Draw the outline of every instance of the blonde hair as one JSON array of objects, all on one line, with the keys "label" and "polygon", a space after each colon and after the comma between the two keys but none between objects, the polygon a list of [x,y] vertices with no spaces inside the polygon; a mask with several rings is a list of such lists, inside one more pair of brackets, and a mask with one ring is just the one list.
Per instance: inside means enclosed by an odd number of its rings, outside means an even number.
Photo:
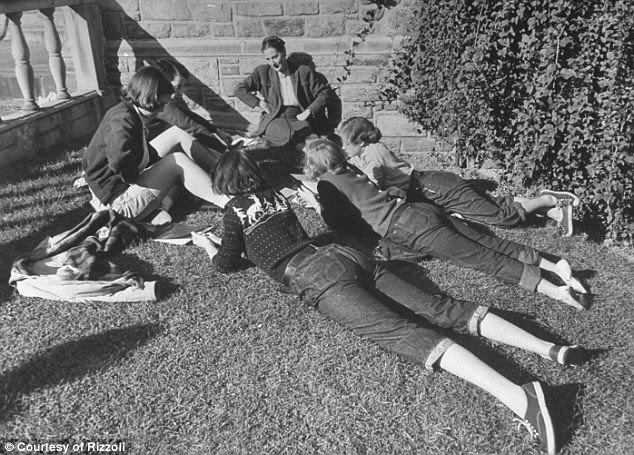
[{"label": "blonde hair", "polygon": [[304,169],[304,174],[309,178],[314,180],[326,172],[330,171],[336,174],[344,172],[346,165],[347,156],[339,146],[333,142],[327,139],[310,136],[306,141],[304,151],[306,155],[306,159]]}]

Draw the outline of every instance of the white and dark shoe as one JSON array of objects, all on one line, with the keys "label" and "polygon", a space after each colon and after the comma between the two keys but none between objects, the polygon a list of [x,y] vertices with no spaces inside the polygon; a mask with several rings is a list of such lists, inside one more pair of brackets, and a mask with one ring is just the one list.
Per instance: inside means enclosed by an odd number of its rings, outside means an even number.
[{"label": "white and dark shoe", "polygon": [[572,345],[568,346],[562,345],[555,345],[550,348],[547,358],[561,365],[577,365],[583,363],[584,353],[584,349],[578,345]]},{"label": "white and dark shoe", "polygon": [[550,455],[555,455],[557,452],[557,447],[555,431],[549,411],[547,407],[543,388],[539,382],[533,382],[522,385],[527,398],[527,410],[523,419],[515,419],[527,429],[532,437],[538,439],[542,449]]}]

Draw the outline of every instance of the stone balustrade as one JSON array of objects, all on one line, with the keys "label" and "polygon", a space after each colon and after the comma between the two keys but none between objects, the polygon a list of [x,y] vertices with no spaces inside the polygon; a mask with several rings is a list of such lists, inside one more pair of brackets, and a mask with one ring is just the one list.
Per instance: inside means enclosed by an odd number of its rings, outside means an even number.
[{"label": "stone balustrade", "polygon": [[[7,115],[0,124],[0,154],[3,164],[54,148],[61,142],[66,142],[91,134],[98,125],[105,109],[114,103],[114,99],[107,83],[103,57],[104,49],[104,37],[98,0],[0,0],[0,14],[6,17],[10,29],[6,35],[10,40],[12,57],[14,61],[16,78],[23,97],[23,108],[21,112]],[[23,21],[26,12],[34,11],[40,16],[43,27],[42,37],[48,57],[48,66],[55,86],[54,99],[43,106],[38,105],[34,88],[33,68],[30,60],[29,35],[25,33]],[[70,50],[77,89],[72,94],[68,89],[66,79],[66,66],[62,51],[63,47]],[[57,17],[63,18],[63,27],[68,46],[62,46],[58,29]]]}]

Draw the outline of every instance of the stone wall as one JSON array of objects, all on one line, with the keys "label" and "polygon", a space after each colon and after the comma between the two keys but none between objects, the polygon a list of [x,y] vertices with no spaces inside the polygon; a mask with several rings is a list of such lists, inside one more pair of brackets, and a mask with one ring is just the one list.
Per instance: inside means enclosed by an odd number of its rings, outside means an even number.
[{"label": "stone wall", "polygon": [[125,84],[133,72],[148,58],[172,57],[186,65],[192,74],[187,94],[221,127],[242,130],[253,129],[260,112],[251,110],[232,96],[235,86],[256,66],[264,63],[260,50],[262,38],[274,33],[286,39],[288,54],[304,53],[312,57],[316,67],[330,82],[342,99],[344,118],[355,115],[364,116],[374,121],[382,130],[387,140],[402,151],[431,151],[435,146],[434,141],[420,133],[393,107],[382,107],[376,103],[379,84],[384,76],[388,57],[399,45],[399,25],[413,0],[396,0],[376,24],[375,31],[356,49],[351,74],[343,84],[336,80],[344,74],[345,52],[350,49],[355,36],[366,24],[363,20],[368,10],[377,7],[368,0],[302,0],[288,1],[242,0],[101,0],[100,5],[106,42],[105,59],[108,78],[111,85]]}]

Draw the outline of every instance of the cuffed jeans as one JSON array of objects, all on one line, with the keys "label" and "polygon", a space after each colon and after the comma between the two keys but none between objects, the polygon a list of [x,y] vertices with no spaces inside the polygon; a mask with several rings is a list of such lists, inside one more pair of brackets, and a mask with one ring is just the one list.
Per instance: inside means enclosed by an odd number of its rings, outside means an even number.
[{"label": "cuffed jeans", "polygon": [[408,192],[408,199],[414,201],[427,200],[441,207],[448,212],[459,214],[466,220],[504,228],[514,227],[526,222],[526,212],[520,203],[514,202],[512,197],[499,197],[493,199],[476,191],[459,176],[453,173],[444,171],[423,171],[414,173],[412,177],[412,184]]},{"label": "cuffed jeans", "polygon": [[538,252],[531,247],[497,237],[477,230],[462,221],[444,215],[442,209],[436,205],[425,203],[413,203],[400,206],[393,216],[385,238],[397,244],[433,257],[449,261],[461,266],[479,270],[512,284],[518,285],[534,293],[541,278],[541,273],[538,265],[541,258]]},{"label": "cuffed jeans", "polygon": [[321,247],[299,264],[290,281],[290,287],[300,298],[337,322],[351,329],[357,334],[378,344],[410,361],[431,369],[449,346],[454,342],[434,329],[420,326],[401,313],[404,308],[438,326],[466,331],[478,335],[479,323],[488,311],[488,307],[430,294],[412,285],[395,275],[360,252],[351,248],[333,244],[325,247]]}]

